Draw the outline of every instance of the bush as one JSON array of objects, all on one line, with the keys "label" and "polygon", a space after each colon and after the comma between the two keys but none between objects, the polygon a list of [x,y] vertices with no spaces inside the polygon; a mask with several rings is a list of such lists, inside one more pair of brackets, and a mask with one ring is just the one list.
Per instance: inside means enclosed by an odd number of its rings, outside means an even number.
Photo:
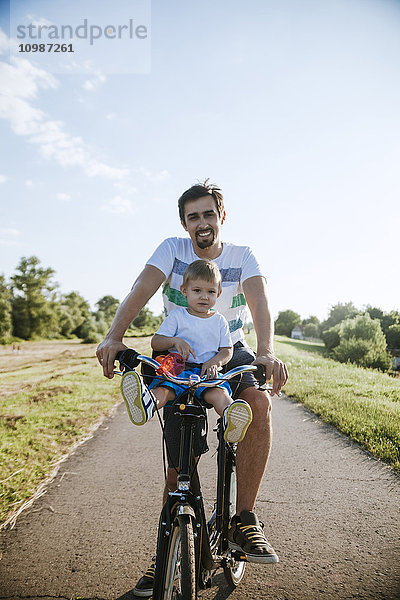
[{"label": "bush", "polygon": [[92,344],[96,343],[97,344],[101,342],[102,336],[100,336],[100,334],[93,330],[89,330],[87,333],[86,337],[82,340],[82,343]]},{"label": "bush", "polygon": [[[386,350],[386,339],[381,328],[379,319],[371,319],[370,315],[367,313],[344,321],[323,334],[325,344],[331,351],[332,357],[341,362],[351,362],[363,367],[367,367],[374,368],[385,371],[390,369],[392,361],[391,357]],[[339,337],[339,344],[336,343]]]},{"label": "bush", "polygon": [[99,332],[95,318],[91,316],[87,318],[80,328],[80,336],[84,343],[99,343],[101,340],[101,332]]},{"label": "bush", "polygon": [[322,332],[321,336],[327,349],[329,350],[333,350],[334,348],[340,344],[339,326],[336,326]]}]

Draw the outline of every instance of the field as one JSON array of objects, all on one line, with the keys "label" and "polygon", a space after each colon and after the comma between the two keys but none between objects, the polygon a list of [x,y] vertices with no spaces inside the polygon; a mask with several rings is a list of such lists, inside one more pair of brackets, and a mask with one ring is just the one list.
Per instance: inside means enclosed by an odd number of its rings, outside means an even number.
[{"label": "field", "polygon": [[[84,345],[78,340],[65,341],[22,342],[20,352],[13,352],[10,346],[0,346],[0,439],[1,465],[0,522],[4,520],[34,494],[39,484],[46,479],[59,461],[77,442],[89,435],[102,419],[121,398],[119,391],[119,379],[107,380],[102,376],[102,371],[95,357],[95,345]],[[137,339],[128,339],[126,343],[144,352],[149,352],[149,338]]]},{"label": "field", "polygon": [[[111,381],[105,379],[95,357],[95,345],[84,345],[77,340],[22,343],[20,352],[13,352],[11,347],[0,346],[0,441],[2,470],[1,474],[0,521],[5,521],[17,512],[23,504],[33,496],[41,483],[47,479],[61,459],[78,443],[90,434],[121,398],[118,378]],[[400,380],[378,372],[341,364],[324,357],[323,345],[276,337],[276,354],[289,365],[290,379],[284,391],[289,397],[304,404],[327,422],[332,424],[368,449],[374,455],[400,470]],[[149,338],[127,338],[126,343],[144,353],[150,353]],[[254,344],[254,336],[249,335],[249,343]]]},{"label": "field", "polygon": [[[294,340],[276,335],[275,350],[278,356],[288,364],[290,376],[284,391],[289,397],[300,402],[320,416],[322,420],[333,425],[359,443],[376,457],[385,461],[400,471],[400,379],[371,369],[365,369],[349,364],[343,364],[325,357],[324,344]],[[254,337],[249,339],[250,344],[254,343]]]}]

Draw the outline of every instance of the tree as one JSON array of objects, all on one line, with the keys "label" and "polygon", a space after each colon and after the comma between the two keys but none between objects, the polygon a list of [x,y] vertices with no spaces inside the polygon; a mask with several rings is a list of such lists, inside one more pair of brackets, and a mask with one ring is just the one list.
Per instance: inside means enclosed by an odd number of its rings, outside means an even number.
[{"label": "tree", "polygon": [[389,329],[392,325],[400,324],[400,313],[394,310],[389,313],[385,313],[382,318],[381,321],[381,326],[384,333],[386,336]]},{"label": "tree", "polygon": [[358,314],[359,312],[352,302],[349,302],[344,304],[339,303],[331,307],[329,315],[327,319],[321,323],[321,330],[322,332],[333,327],[341,322],[347,318],[351,318]]},{"label": "tree", "polygon": [[384,313],[381,309],[376,307],[372,307],[371,305],[367,305],[366,308],[365,312],[369,314],[372,320],[373,319],[378,319],[382,322],[383,317]]},{"label": "tree", "polygon": [[120,303],[119,300],[110,295],[106,295],[99,300],[96,304],[98,314],[101,313],[98,320],[104,320],[107,324],[109,328],[112,322]]},{"label": "tree", "polygon": [[296,325],[300,325],[301,321],[301,316],[291,310],[287,310],[279,312],[278,317],[275,322],[275,333],[278,335],[284,335],[290,337],[293,329]]},{"label": "tree", "polygon": [[56,300],[54,291],[58,285],[52,281],[55,271],[50,268],[45,269],[39,266],[40,262],[37,257],[33,256],[28,258],[22,257],[17,267],[17,273],[11,277],[12,287],[14,294],[12,305],[13,331],[14,335],[25,339],[29,339],[36,336],[43,337],[51,337],[59,333],[59,323]]},{"label": "tree", "polygon": [[319,336],[319,328],[317,324],[313,323],[307,323],[304,327],[303,329],[303,333],[305,337],[314,338],[318,338]]},{"label": "tree", "polygon": [[319,318],[311,314],[308,318],[303,320],[302,323],[303,333],[305,337],[320,338],[320,323]]},{"label": "tree", "polygon": [[308,318],[303,320],[302,322],[302,326],[304,326],[311,323],[313,324],[320,325],[320,321],[319,321],[318,317],[314,316],[315,315],[310,315]]},{"label": "tree", "polygon": [[12,333],[12,304],[11,302],[12,294],[11,290],[7,284],[4,275],[0,275],[0,337],[8,338]]},{"label": "tree", "polygon": [[162,316],[155,316],[148,307],[143,307],[136,318],[132,321],[131,327],[141,330],[145,329],[149,332],[154,332],[158,328],[162,321]]},{"label": "tree", "polygon": [[62,335],[68,337],[72,335],[76,335],[82,338],[80,329],[83,324],[91,315],[89,303],[84,298],[75,291],[62,295],[59,304],[59,315],[60,331]]},{"label": "tree", "polygon": [[386,338],[389,350],[400,350],[400,324],[394,324],[390,326],[389,326],[386,334]]}]

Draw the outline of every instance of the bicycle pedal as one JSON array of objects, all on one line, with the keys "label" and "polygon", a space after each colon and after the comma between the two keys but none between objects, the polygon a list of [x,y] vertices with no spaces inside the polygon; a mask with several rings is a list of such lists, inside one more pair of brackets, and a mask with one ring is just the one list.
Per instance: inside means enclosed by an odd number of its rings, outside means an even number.
[{"label": "bicycle pedal", "polygon": [[231,550],[230,555],[234,560],[239,561],[247,562],[247,558],[245,554],[236,550]]}]

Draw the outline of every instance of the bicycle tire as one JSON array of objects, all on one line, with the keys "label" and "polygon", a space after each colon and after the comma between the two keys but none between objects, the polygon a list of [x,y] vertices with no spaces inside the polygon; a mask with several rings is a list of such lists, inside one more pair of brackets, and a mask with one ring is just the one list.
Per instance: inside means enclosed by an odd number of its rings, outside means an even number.
[{"label": "bicycle tire", "polygon": [[[234,588],[238,586],[244,576],[246,565],[245,561],[239,561],[233,558],[228,551],[228,555],[223,564],[223,569],[224,575],[229,587]],[[229,480],[229,490],[227,495],[228,503],[228,513],[230,518],[235,514],[236,498],[237,487],[236,478],[236,470],[233,465]],[[228,485],[227,481],[226,485]]]},{"label": "bicycle tire", "polygon": [[185,514],[176,516],[171,532],[169,545],[165,565],[164,588],[162,596],[162,600],[196,600],[196,575],[194,535],[191,517]]}]

